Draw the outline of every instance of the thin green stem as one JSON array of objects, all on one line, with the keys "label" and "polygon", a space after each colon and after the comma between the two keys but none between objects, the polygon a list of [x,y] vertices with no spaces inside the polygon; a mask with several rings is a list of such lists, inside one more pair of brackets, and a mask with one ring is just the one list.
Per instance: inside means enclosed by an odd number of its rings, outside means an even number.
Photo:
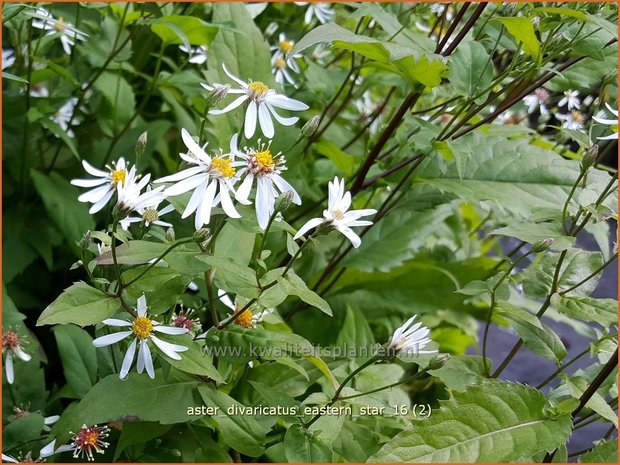
[{"label": "thin green stem", "polygon": [[189,243],[193,241],[193,238],[184,238],[177,241],[171,245],[159,256],[151,263],[149,265],[144,271],[134,278],[125,284],[125,287],[128,287],[140,279],[150,271],[167,255],[173,250],[177,247],[183,244]]},{"label": "thin green stem", "polygon": [[347,400],[364,396],[372,394],[378,392],[390,389],[409,382],[421,376],[427,372],[430,369],[427,367],[412,375],[399,381],[365,392],[343,397],[340,397],[336,400]]}]

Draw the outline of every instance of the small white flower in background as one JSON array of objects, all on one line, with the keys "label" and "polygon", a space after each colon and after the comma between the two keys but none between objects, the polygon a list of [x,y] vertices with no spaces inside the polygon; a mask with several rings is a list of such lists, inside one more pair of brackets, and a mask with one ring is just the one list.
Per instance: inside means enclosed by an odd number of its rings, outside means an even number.
[{"label": "small white flower in background", "polygon": [[73,179],[70,184],[81,187],[93,187],[95,188],[79,196],[78,200],[82,202],[94,203],[88,212],[93,214],[101,210],[108,202],[112,197],[116,190],[117,184],[124,184],[131,178],[135,177],[135,166],[129,170],[124,158],[122,156],[118,161],[106,166],[108,171],[99,170],[91,165],[85,160],[81,162],[87,173],[97,178],[93,179]]},{"label": "small white flower in background", "polygon": [[271,62],[276,82],[283,86],[285,81],[292,85],[297,84],[289,71],[289,69],[296,73],[300,73],[300,69],[296,60],[302,57],[302,54],[289,55],[294,46],[294,41],[287,39],[284,33],[280,33],[277,47],[272,45],[271,49],[274,53]]},{"label": "small white flower in background", "polygon": [[313,50],[310,56],[317,64],[325,65],[328,57],[331,56],[331,52],[324,43],[318,43]]},{"label": "small white flower in background", "polygon": [[581,101],[579,98],[579,92],[572,90],[564,91],[564,96],[558,103],[559,106],[567,105],[568,110],[570,111],[574,109],[578,109],[581,105]]},{"label": "small white flower in background", "polygon": [[[253,328],[262,321],[265,316],[273,312],[273,308],[264,309],[255,313],[249,307],[235,319],[235,323],[246,328]],[[232,310],[232,312],[229,317],[233,316],[238,310],[239,312],[244,305],[236,305],[224,290],[218,289],[218,297],[223,304]]]},{"label": "small white flower in background", "polygon": [[445,18],[448,22],[452,20],[454,16],[454,9],[451,5],[440,3],[433,3],[430,7],[430,11],[434,13],[438,16],[441,16],[444,12],[447,7]]},{"label": "small white flower in background", "polygon": [[36,28],[48,31],[46,35],[50,35],[58,33],[60,34],[60,39],[63,49],[67,55],[71,55],[73,46],[75,45],[75,40],[84,40],[88,35],[78,30],[70,23],[65,21],[63,17],[54,18],[49,11],[43,8],[38,8],[34,14],[38,16],[32,20],[32,26]]},{"label": "small white flower in background", "polygon": [[177,182],[163,192],[168,196],[175,196],[195,189],[182,215],[184,219],[196,211],[195,222],[195,230],[210,222],[212,208],[220,204],[228,217],[235,218],[241,217],[233,205],[230,193],[234,193],[233,181],[235,180],[236,168],[240,163],[235,162],[234,154],[222,154],[211,157],[196,143],[187,130],[182,129],[181,136],[188,150],[188,154],[180,153],[181,158],[192,165],[197,165],[174,174],[154,181],[155,183],[170,182]]},{"label": "small white flower in background", "polygon": [[89,461],[94,461],[94,452],[103,454],[110,444],[103,440],[109,436],[110,428],[106,426],[88,426],[84,424],[78,433],[70,432],[73,436],[70,445],[62,445],[56,448],[56,440],[54,440],[42,448],[40,452],[41,458],[46,458],[56,454],[72,451],[74,458],[85,458]]},{"label": "small white flower in background", "polygon": [[[358,112],[358,118],[360,122],[365,123],[368,119],[372,117],[373,113],[379,109],[380,104],[373,102],[369,91],[365,91],[361,98],[353,102]],[[369,131],[372,135],[376,133],[380,123],[380,116],[377,116],[374,120],[369,127]]]},{"label": "small white flower in background", "polygon": [[189,48],[184,45],[180,45],[179,49],[189,55],[189,62],[195,64],[202,64],[206,62],[208,57],[208,47],[204,45],[199,46],[195,47],[190,46]]},{"label": "small white flower in background", "polygon": [[601,137],[596,138],[600,140],[605,140],[618,139],[618,110],[613,110],[610,105],[606,103],[607,108],[617,119],[607,119],[600,116],[594,116],[593,120],[600,124],[608,125],[612,126],[612,129],[615,129],[615,133],[607,136]]},{"label": "small white flower in background", "polygon": [[549,111],[546,105],[548,103],[550,96],[549,92],[543,88],[538,88],[531,94],[524,97],[523,101],[528,108],[528,113],[533,113],[536,109],[540,110],[541,115],[548,115]]},{"label": "small white flower in background", "polygon": [[236,198],[241,204],[250,204],[249,198],[252,187],[256,179],[255,209],[259,226],[264,230],[267,226],[269,219],[275,210],[275,201],[278,196],[278,190],[282,193],[292,192],[292,203],[301,205],[301,199],[293,187],[279,175],[286,169],[286,159],[281,153],[273,154],[270,149],[270,142],[266,146],[258,140],[258,148],[245,148],[241,152],[237,146],[237,134],[231,140],[231,152],[244,160],[244,166],[239,169],[239,177],[245,175],[245,179],[237,189]]},{"label": "small white flower in background", "polygon": [[577,110],[574,110],[566,114],[561,114],[559,113],[555,115],[558,120],[563,121],[562,127],[568,129],[580,131],[584,127],[584,123],[586,119],[585,115]]},{"label": "small white flower in background", "polygon": [[46,86],[40,83],[36,84],[31,85],[30,90],[30,94],[32,97],[41,98],[45,98],[49,97],[49,92]]},{"label": "small white flower in background", "polygon": [[[221,110],[210,110],[209,113],[216,115],[226,113],[238,107],[246,101],[249,101],[245,114],[244,133],[247,140],[254,136],[257,120],[261,131],[267,138],[272,138],[274,134],[274,128],[272,120],[272,115],[281,125],[290,126],[296,123],[299,118],[295,117],[286,118],[281,116],[276,112],[275,108],[296,111],[308,110],[309,106],[301,102],[278,93],[260,81],[251,81],[247,84],[229,72],[226,67],[222,65],[225,72],[232,80],[239,84],[240,88],[227,90],[231,94],[243,94]],[[202,86],[209,91],[213,91],[218,84],[211,86],[203,82]]]},{"label": "small white flower in background", "polygon": [[331,8],[329,3],[319,3],[299,2],[294,2],[296,5],[301,6],[309,5],[306,11],[304,19],[304,23],[308,25],[312,23],[315,17],[319,22],[323,24],[332,20],[336,12]]},{"label": "small white flower in background", "polygon": [[10,49],[2,49],[2,70],[4,70],[8,68],[14,64],[16,57],[15,59],[14,51]]},{"label": "small white flower in background", "polygon": [[431,331],[420,323],[412,324],[417,316],[415,314],[400,327],[396,329],[389,342],[387,348],[396,355],[409,355],[430,354],[437,353],[437,350],[423,350],[431,340],[428,336]]},{"label": "small white flower in background", "polygon": [[524,112],[518,111],[507,110],[497,116],[494,122],[498,124],[510,124],[514,125],[522,123],[526,119],[526,115]]},{"label": "small white flower in background", "polygon": [[[121,226],[124,230],[128,229],[131,223],[143,222],[147,228],[151,224],[167,227],[172,227],[172,224],[167,222],[161,221],[160,218],[166,214],[174,211],[174,207],[170,204],[160,209],[158,208],[160,203],[165,199],[158,196],[153,203],[147,206],[136,209],[136,212],[140,214],[140,217],[132,217],[130,216],[125,218],[120,221]],[[147,186],[147,190],[146,194],[149,194],[152,190],[151,186]]]},{"label": "small white flower in background", "polygon": [[99,337],[93,341],[93,345],[98,348],[104,347],[118,342],[129,337],[135,336],[127,350],[119,374],[120,379],[126,379],[133,362],[136,349],[138,345],[137,366],[137,372],[142,373],[145,368],[150,378],[155,379],[155,373],[150,349],[148,344],[149,340],[153,343],[167,356],[175,360],[181,360],[180,352],[188,351],[188,347],[166,342],[156,337],[155,332],[171,335],[179,335],[188,333],[188,329],[168,326],[163,326],[158,322],[147,317],[147,306],[146,299],[143,294],[137,301],[137,315],[132,322],[118,319],[106,319],[101,323],[114,327],[130,327],[131,330],[117,332]]},{"label": "small white flower in background", "polygon": [[360,247],[361,241],[360,237],[356,233],[352,231],[351,227],[366,226],[372,225],[372,221],[360,220],[361,217],[365,216],[374,215],[377,211],[374,209],[365,209],[348,211],[351,205],[351,195],[349,191],[345,192],[345,184],[344,179],[339,180],[336,176],[328,185],[328,207],[323,213],[323,218],[313,218],[301,227],[294,237],[295,240],[299,238],[312,229],[322,224],[324,224],[342,233],[352,244],[356,248]]},{"label": "small white flower in background", "polygon": [[57,123],[63,131],[65,131],[69,137],[73,138],[75,134],[74,133],[69,124],[71,124],[71,126],[75,126],[79,125],[79,120],[73,116],[78,100],[77,98],[72,98],[65,103],[59,108],[57,112],[50,116],[50,119]]},{"label": "small white flower in background", "polygon": [[14,380],[14,373],[13,358],[14,356],[23,361],[27,362],[31,360],[31,356],[24,351],[22,345],[24,342],[17,332],[12,330],[8,330],[2,334],[2,353],[6,355],[4,362],[4,367],[8,384],[13,384]]},{"label": "small white flower in background", "polygon": [[[165,186],[160,186],[154,189],[149,189],[143,193],[142,191],[147,185],[150,179],[150,173],[142,177],[130,175],[125,183],[119,183],[116,185],[118,198],[117,206],[118,212],[125,216],[134,211],[143,211],[155,205],[156,206],[166,198],[162,192]],[[154,214],[150,218],[155,221]],[[133,166],[132,171],[136,168]]]},{"label": "small white flower in background", "polygon": [[583,105],[587,107],[594,103],[598,101],[598,99],[591,95],[587,95],[584,99],[583,101]]}]

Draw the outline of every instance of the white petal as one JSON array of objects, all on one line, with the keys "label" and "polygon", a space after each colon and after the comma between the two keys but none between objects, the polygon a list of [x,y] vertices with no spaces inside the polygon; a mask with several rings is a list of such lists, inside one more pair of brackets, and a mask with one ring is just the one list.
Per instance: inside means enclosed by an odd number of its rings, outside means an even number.
[{"label": "white petal", "polygon": [[341,226],[337,228],[337,229],[350,240],[354,248],[358,248],[360,246],[361,242],[361,238],[356,234],[349,228],[345,226]]},{"label": "white petal", "polygon": [[41,458],[46,458],[54,454],[55,450],[55,448],[56,440],[53,440],[48,444],[41,448],[39,454]]},{"label": "white petal", "polygon": [[296,111],[300,111],[309,109],[309,106],[306,104],[297,100],[284,96],[285,95],[275,94],[277,95],[272,95],[267,98],[268,103],[273,106],[279,108]]},{"label": "white petal", "polygon": [[164,209],[159,210],[158,214],[160,217],[166,214],[171,212],[175,209],[173,205],[171,204],[170,204],[163,208]]},{"label": "white petal", "polygon": [[195,188],[201,184],[207,182],[210,176],[206,173],[201,173],[181,181],[166,189],[163,193],[167,196],[174,196],[179,195]]},{"label": "white petal", "polygon": [[106,195],[97,202],[89,209],[89,213],[92,214],[99,212],[108,202],[114,194],[115,192],[112,188]]},{"label": "white petal", "polygon": [[199,206],[204,196],[207,187],[207,183],[203,183],[196,187],[196,188],[192,194],[188,203],[185,209],[182,214],[182,219],[186,218],[192,214]]},{"label": "white petal", "polygon": [[167,356],[175,360],[181,360],[181,356],[176,352],[182,352],[188,350],[187,347],[169,343],[158,338],[151,334],[150,338],[161,351]]},{"label": "white petal", "polygon": [[133,362],[134,355],[136,350],[136,347],[138,339],[136,337],[132,342],[128,348],[122,363],[122,366],[119,375],[120,379],[125,379],[127,376]]},{"label": "white petal", "polygon": [[101,185],[109,182],[109,180],[104,178],[97,178],[95,179],[74,179],[70,181],[71,184],[76,186],[83,187],[93,187]]},{"label": "white petal", "polygon": [[154,331],[159,332],[164,334],[175,335],[186,334],[189,330],[186,328],[176,327],[166,326],[162,326],[158,325],[153,328]]},{"label": "white petal", "polygon": [[229,217],[234,218],[240,218],[241,216],[237,211],[234,206],[230,198],[227,186],[223,181],[219,181],[220,187],[219,191],[220,193],[220,198],[223,210]]},{"label": "white petal", "polygon": [[269,139],[273,138],[274,134],[274,128],[272,120],[266,105],[264,104],[258,104],[258,117],[260,125],[261,130],[265,137],[269,138]]},{"label": "white petal", "polygon": [[304,224],[298,231],[293,238],[295,240],[301,237],[308,231],[322,223],[323,223],[324,219],[322,218],[313,218]]},{"label": "white petal", "polygon": [[153,365],[152,356],[150,350],[145,340],[144,342],[144,350],[143,355],[144,359],[143,359],[146,369],[147,373],[151,379],[155,378],[154,366]]},{"label": "white petal", "polygon": [[146,345],[146,341],[145,340],[141,340],[138,344],[139,348],[138,349],[137,362],[136,369],[137,373],[141,374],[144,370],[144,349]]},{"label": "white petal", "polygon": [[271,105],[266,102],[266,104],[270,112],[279,123],[285,126],[290,126],[296,123],[299,119],[298,117],[292,117],[288,118],[280,116]]},{"label": "white petal", "polygon": [[137,308],[138,316],[140,317],[144,317],[146,313],[147,309],[147,305],[146,298],[144,294],[142,294],[137,300]]},{"label": "white petal", "polygon": [[19,461],[12,457],[4,454],[2,454],[2,460],[3,462],[14,463],[20,463]]},{"label": "white petal", "polygon": [[233,311],[237,309],[233,302],[229,296],[226,292],[226,291],[219,289],[218,292],[218,296],[221,302],[229,308],[233,310]]},{"label": "white petal", "polygon": [[217,182],[211,182],[207,188],[201,204],[197,211],[195,223],[196,229],[199,229],[202,225],[210,223],[210,217],[217,186]]},{"label": "white petal", "polygon": [[188,168],[172,175],[161,178],[154,181],[155,184],[166,182],[174,182],[182,180],[190,177],[205,171],[205,168],[202,166],[196,166],[194,167]]},{"label": "white petal", "polygon": [[132,323],[125,320],[117,319],[107,319],[102,321],[102,323],[111,326],[119,327],[132,326]]},{"label": "white petal", "polygon": [[228,76],[230,78],[238,84],[243,88],[247,88],[247,84],[237,77],[235,76],[231,73],[229,71],[226,67],[225,64],[222,64],[222,67],[224,71]]},{"label": "white petal", "polygon": [[261,229],[265,230],[272,212],[274,203],[272,191],[272,188],[269,182],[263,178],[257,178],[257,188],[255,205],[256,207],[256,212],[258,223]]},{"label": "white petal", "polygon": [[292,192],[293,196],[292,202],[297,205],[301,205],[301,200],[299,196],[293,187],[285,180],[281,176],[277,175],[272,175],[272,179],[275,185],[279,188],[282,193]]},{"label": "white petal", "polygon": [[251,204],[249,197],[253,183],[254,177],[252,174],[248,174],[245,178],[241,185],[237,190],[235,196],[236,200],[243,204],[247,205]]},{"label": "white petal", "polygon": [[200,158],[210,160],[210,158],[200,146],[196,143],[187,130],[183,128],[181,132],[182,138],[187,148],[195,155]]},{"label": "white petal", "polygon": [[108,177],[109,173],[105,171],[101,170],[98,169],[94,167],[85,160],[82,160],[82,164],[85,170],[90,174],[97,177],[104,177],[104,178]]},{"label": "white petal", "polygon": [[16,346],[14,350],[17,357],[23,361],[27,362],[31,360],[31,356],[25,352],[23,350],[20,346]]},{"label": "white petal", "polygon": [[6,356],[4,364],[5,366],[5,371],[7,379],[8,384],[13,384],[14,380],[14,375],[13,360],[11,351],[9,351]]},{"label": "white petal", "polygon": [[248,99],[248,95],[242,95],[236,99],[224,108],[220,110],[211,110],[210,109],[209,114],[218,115],[226,113],[240,106],[244,101]]},{"label": "white petal", "polygon": [[257,116],[257,106],[254,100],[250,101],[245,115],[244,132],[246,138],[251,139],[255,133]]},{"label": "white petal", "polygon": [[113,191],[113,189],[106,180],[105,185],[96,188],[86,192],[82,194],[78,197],[78,201],[83,202],[96,203],[105,197],[107,193]]},{"label": "white petal", "polygon": [[44,420],[44,424],[49,426],[57,422],[60,418],[60,416],[58,415],[51,415],[53,416],[45,417]]},{"label": "white petal", "polygon": [[98,347],[98,348],[107,346],[113,344],[122,340],[132,334],[132,331],[123,331],[114,333],[99,337],[93,341],[93,346]]}]

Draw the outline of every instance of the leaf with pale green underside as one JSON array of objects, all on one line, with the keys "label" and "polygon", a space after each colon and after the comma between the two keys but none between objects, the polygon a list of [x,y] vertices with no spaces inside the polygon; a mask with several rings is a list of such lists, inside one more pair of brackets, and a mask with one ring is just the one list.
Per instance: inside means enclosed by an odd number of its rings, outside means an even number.
[{"label": "leaf with pale green underside", "polygon": [[[449,389],[453,391],[464,391],[471,386],[479,384],[485,379],[484,363],[482,357],[478,356],[473,356],[466,355],[462,356],[452,356],[441,368],[433,370],[429,370],[428,373],[440,379],[445,385]],[[492,362],[488,360],[489,371],[492,367]]]},{"label": "leaf with pale green underside", "polygon": [[557,293],[552,296],[551,303],[553,307],[563,314],[575,319],[591,323],[597,323],[606,327],[616,324],[618,320],[618,302],[614,299],[599,299],[587,297],[581,297],[561,296]]},{"label": "leaf with pale green underside", "polygon": [[264,451],[263,444],[265,440],[265,433],[253,416],[237,414],[228,414],[227,410],[233,406],[241,406],[241,404],[229,396],[224,393],[202,385],[198,389],[206,405],[219,407],[219,412],[212,418],[218,423],[221,435],[225,443],[229,446],[243,454],[253,457],[259,457]]},{"label": "leaf with pale green underside", "polygon": [[68,288],[53,302],[44,310],[37,321],[37,325],[56,324],[67,324],[72,323],[81,326],[94,325],[113,315],[120,307],[119,301],[116,297],[112,297],[97,289],[83,282],[78,282]]},{"label": "leaf with pale green underside", "polygon": [[600,442],[580,458],[580,463],[618,463],[618,444],[617,440]]},{"label": "leaf with pale green underside", "polygon": [[287,431],[284,438],[284,447],[287,460],[291,463],[305,463],[328,462],[332,462],[332,453],[331,448],[326,441],[313,435],[300,425],[294,424]]},{"label": "leaf with pale green underside", "polygon": [[303,301],[312,306],[317,308],[331,317],[333,314],[329,304],[316,293],[308,288],[304,281],[292,271],[289,271],[286,277],[279,276],[277,280],[283,291],[289,295],[294,295],[298,297]]},{"label": "leaf with pale green underside", "polygon": [[[597,413],[603,418],[613,424],[617,427],[618,423],[618,415],[600,393],[594,392],[588,401],[585,406]],[[584,393],[589,387],[590,383],[585,378],[578,376],[572,376],[570,377],[565,377],[566,385],[571,396],[575,399],[581,400]]]},{"label": "leaf with pale green underside", "polygon": [[84,330],[73,325],[58,325],[53,328],[53,332],[55,337],[63,367],[65,377],[72,389],[79,397],[83,397],[95,383],[97,375],[97,359],[96,350],[92,343],[92,337]]},{"label": "leaf with pale green underside", "polygon": [[515,223],[505,227],[496,229],[490,232],[490,234],[517,238],[530,244],[534,244],[545,239],[552,239],[553,241],[550,247],[551,250],[560,251],[565,250],[573,246],[576,240],[574,236],[567,236],[561,225],[557,222],[540,223],[528,222],[523,222],[519,223]]},{"label": "leaf with pale green underside", "polygon": [[544,451],[551,451],[567,441],[571,430],[570,416],[548,417],[544,410],[546,400],[543,394],[532,388],[519,384],[493,380],[478,386],[473,386],[463,393],[453,392],[449,401],[443,401],[428,419],[416,421],[414,427],[398,434],[370,458],[369,462],[509,462]]}]

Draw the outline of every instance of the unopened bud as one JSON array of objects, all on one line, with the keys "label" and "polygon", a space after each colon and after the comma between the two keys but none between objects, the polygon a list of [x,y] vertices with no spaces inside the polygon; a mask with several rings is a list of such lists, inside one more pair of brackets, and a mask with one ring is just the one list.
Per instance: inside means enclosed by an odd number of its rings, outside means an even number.
[{"label": "unopened bud", "polygon": [[92,243],[91,231],[87,230],[81,239],[78,244],[80,248],[85,250],[89,248]]},{"label": "unopened bud", "polygon": [[271,37],[277,30],[278,28],[278,24],[275,22],[271,22],[265,29],[264,35],[267,38]]},{"label": "unopened bud", "polygon": [[532,245],[531,252],[536,253],[542,252],[548,249],[553,243],[554,242],[552,238],[546,238],[546,239],[539,241]]},{"label": "unopened bud", "polygon": [[317,226],[314,234],[318,236],[321,235],[325,235],[334,230],[335,228],[332,221],[323,221],[325,222],[321,223]]},{"label": "unopened bud", "polygon": [[429,362],[428,369],[430,370],[434,370],[438,369],[442,367],[449,361],[451,357],[450,354],[440,354],[436,356]]},{"label": "unopened bud", "polygon": [[287,191],[287,192],[280,194],[277,198],[275,202],[274,208],[276,212],[280,212],[281,213],[285,211],[285,210],[289,208],[292,202],[294,195],[292,191]]},{"label": "unopened bud", "polygon": [[137,158],[141,157],[144,153],[147,145],[148,138],[147,131],[144,131],[139,137],[136,143],[135,148],[136,158]]},{"label": "unopened bud", "polygon": [[211,107],[215,105],[219,102],[226,97],[231,87],[228,84],[224,85],[215,84],[210,92],[206,95],[205,99],[205,103],[207,107]]},{"label": "unopened bud", "polygon": [[595,164],[598,157],[598,152],[599,146],[596,144],[590,147],[584,154],[582,157],[580,165],[582,170],[585,171],[587,170]]},{"label": "unopened bud", "polygon": [[125,205],[121,202],[118,202],[114,207],[112,211],[112,214],[115,219],[118,220],[124,219],[126,217],[131,213],[132,209]]},{"label": "unopened bud", "polygon": [[208,228],[202,228],[198,230],[193,234],[193,240],[198,243],[202,243],[203,242],[209,237],[210,233],[210,229]]},{"label": "unopened bud", "polygon": [[165,239],[170,242],[174,242],[176,239],[176,237],[175,232],[173,227],[169,227],[166,231],[165,235]]},{"label": "unopened bud", "polygon": [[301,129],[301,133],[304,137],[308,138],[314,135],[314,134],[318,128],[320,121],[320,115],[316,115],[308,121],[306,123]]}]

